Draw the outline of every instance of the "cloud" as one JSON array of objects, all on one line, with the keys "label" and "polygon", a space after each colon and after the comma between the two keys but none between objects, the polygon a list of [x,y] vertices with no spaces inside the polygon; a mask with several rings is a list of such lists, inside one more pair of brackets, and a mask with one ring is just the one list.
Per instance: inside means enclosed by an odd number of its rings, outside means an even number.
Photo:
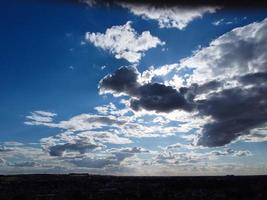
[{"label": "cloud", "polygon": [[2,166],[6,164],[6,161],[4,159],[0,158],[0,166]]},{"label": "cloud", "polygon": [[128,147],[124,148],[121,148],[117,149],[113,148],[114,149],[109,149],[108,152],[112,153],[116,158],[117,160],[121,162],[122,161],[127,158],[130,157],[134,156],[136,154],[147,153],[151,152],[149,150],[139,147]]},{"label": "cloud", "polygon": [[80,152],[78,153],[83,154],[90,150],[97,149],[95,148],[101,147],[100,145],[93,143],[85,143],[81,141],[76,141],[75,143],[71,143],[59,144],[54,146],[50,146],[48,150],[48,151],[51,156],[63,156],[66,151],[75,152]]},{"label": "cloud", "polygon": [[27,125],[40,125],[47,126],[53,128],[58,128],[63,129],[74,132],[79,131],[83,131],[102,128],[105,126],[109,126],[111,125],[115,127],[124,125],[127,121],[117,119],[115,116],[106,116],[90,114],[83,114],[77,115],[69,119],[70,120],[61,121],[57,123],[52,121],[52,119],[46,120],[44,120],[42,116],[40,119],[39,115],[37,118],[34,111],[31,116],[26,116],[26,118],[32,120],[30,121],[23,122]]},{"label": "cloud", "polygon": [[38,167],[39,165],[40,164],[32,161],[22,161],[24,162],[20,162],[10,163],[9,166],[14,167]]},{"label": "cloud", "polygon": [[114,74],[110,74],[106,76],[101,80],[99,84],[100,94],[116,92],[117,93],[122,93],[130,95],[137,95],[138,91],[137,91],[140,86],[140,85],[137,81],[139,74],[139,73],[136,68],[132,66],[127,66],[129,67],[122,67],[117,70]]},{"label": "cloud", "polygon": [[94,33],[86,32],[86,41],[93,43],[97,47],[101,48],[105,50],[109,50],[111,53],[115,55],[115,58],[120,59],[122,58],[127,60],[132,63],[138,62],[143,55],[145,51],[149,50],[150,48],[154,48],[158,45],[164,45],[165,43],[160,41],[160,39],[151,35],[149,31],[143,31],[140,35],[131,27],[131,23],[130,21],[123,25],[117,26],[113,26],[107,29],[105,33]]},{"label": "cloud", "polygon": [[69,161],[74,164],[78,167],[93,168],[102,168],[106,167],[110,165],[117,165],[119,164],[117,160],[116,159],[104,157],[105,158],[88,158],[76,159]]},{"label": "cloud", "polygon": [[213,155],[217,157],[218,156],[228,156],[241,157],[250,156],[253,154],[250,151],[246,150],[242,150],[236,151],[230,148],[225,149],[227,150],[221,151],[213,151],[209,153],[209,154]]},{"label": "cloud", "polygon": [[124,161],[128,158],[135,156],[137,154],[146,153],[150,153],[148,152],[150,151],[140,147],[131,147],[126,148],[115,148],[106,150],[106,155],[82,158],[82,159],[79,158],[69,161],[79,167],[94,168],[102,168],[106,167],[111,166],[115,167],[120,165]]},{"label": "cloud", "polygon": [[257,73],[253,73],[247,74],[243,76],[239,77],[240,82],[245,85],[267,85],[267,72],[259,72]]},{"label": "cloud", "polygon": [[215,26],[226,25],[230,25],[236,23],[237,23],[237,19],[235,17],[233,21],[226,21],[225,19],[221,19],[213,22],[212,24]]},{"label": "cloud", "polygon": [[246,151],[239,151],[235,153],[235,156],[242,157],[246,156],[250,156],[253,154],[249,151],[245,150]]},{"label": "cloud", "polygon": [[181,30],[188,26],[189,23],[198,18],[202,18],[204,14],[211,13],[215,13],[218,8],[219,7],[192,7],[178,6],[168,7],[164,6],[158,7],[151,5],[145,5],[126,3],[122,3],[121,6],[129,9],[131,13],[135,15],[140,16],[144,19],[150,20],[154,20],[158,21],[159,27],[162,28],[177,28]]},{"label": "cloud", "polygon": [[181,61],[181,67],[186,67],[194,69],[192,74],[189,78],[189,84],[196,83],[206,85],[212,81],[216,80],[215,88],[209,88],[208,91],[201,91],[207,94],[201,98],[195,99],[200,116],[207,116],[211,118],[203,127],[197,144],[210,147],[217,146],[222,146],[241,138],[248,138],[252,130],[266,125],[267,121],[267,95],[266,97],[267,86],[266,82],[267,78],[266,72],[267,60],[266,50],[267,24],[267,19],[247,25],[243,27],[236,28],[229,32],[212,41],[209,46],[196,51],[192,56]]},{"label": "cloud", "polygon": [[[252,73],[265,72],[267,63],[267,54],[265,53],[267,49],[267,19],[260,22],[255,22],[245,26],[236,28],[224,34],[211,42],[208,47],[205,47],[195,51],[193,55],[187,58],[181,60],[180,66],[194,69],[193,73],[190,77],[189,84],[194,83],[202,84],[209,81],[214,80],[221,81],[230,79],[236,76],[240,76]],[[226,87],[230,87],[234,85],[233,82]]]},{"label": "cloud", "polygon": [[11,151],[13,150],[6,147],[7,146],[0,145],[0,153],[2,152],[6,152]]},{"label": "cloud", "polygon": [[250,134],[248,135],[244,135],[240,137],[241,140],[247,142],[263,142],[267,141],[267,128],[265,127],[261,127],[263,128],[257,128],[250,130]]},{"label": "cloud", "polygon": [[187,165],[187,164],[191,165],[196,163],[200,163],[208,159],[204,156],[200,154],[193,153],[193,152],[174,153],[167,151],[169,152],[162,152],[157,155],[153,160],[154,165],[155,164],[172,165]]},{"label": "cloud", "polygon": [[177,142],[179,143],[176,143],[169,145],[165,147],[162,147],[160,148],[166,151],[181,149],[191,150],[195,149],[199,149],[199,147],[195,146],[192,144],[184,144]]},{"label": "cloud", "polygon": [[104,143],[115,144],[128,144],[133,142],[129,139],[124,137],[121,137],[115,134],[109,132],[93,131],[86,131],[84,132],[80,132],[76,134],[71,132],[67,132],[56,135],[52,137],[42,138],[41,141],[42,147],[52,156],[64,156],[64,153],[73,152],[77,152],[81,154],[84,154],[89,151],[94,150],[100,149],[105,147]]},{"label": "cloud", "polygon": [[51,156],[57,156],[61,157],[68,156],[70,153],[71,157],[73,152],[74,153],[84,154],[87,152],[103,148],[106,146],[96,140],[95,139],[93,135],[83,133],[77,134],[75,134],[71,132],[66,132],[57,135],[45,138],[42,138],[40,141],[42,148]]},{"label": "cloud", "polygon": [[169,112],[175,109],[181,109],[189,111],[193,110],[193,104],[180,92],[170,86],[166,86],[162,84],[156,83],[150,83],[142,85],[138,82],[138,77],[140,74],[134,66],[133,66],[119,68],[114,74],[105,77],[101,80],[99,84],[100,94],[107,93],[123,93],[128,95],[134,97],[131,101],[130,105],[132,109],[137,111],[141,109],[149,110],[153,110],[159,112]]},{"label": "cloud", "polygon": [[48,123],[53,121],[53,117],[57,115],[58,114],[50,112],[42,111],[35,111],[30,113],[32,114],[28,116],[26,116],[27,119],[35,121],[41,123]]},{"label": "cloud", "polygon": [[176,109],[181,109],[189,111],[191,111],[194,107],[180,92],[170,86],[166,86],[162,84],[156,83],[152,83],[154,84],[148,84],[144,85],[139,88],[140,93],[140,97],[137,99],[133,99],[131,102],[131,108],[137,111],[141,109],[142,108],[148,110],[154,110],[158,112],[168,112],[172,111]]},{"label": "cloud", "polygon": [[[132,142],[129,137],[161,137],[173,135],[181,132],[190,133],[190,137],[198,146],[211,147],[223,146],[239,140],[250,142],[266,141],[266,135],[258,130],[266,128],[267,120],[267,80],[266,31],[267,21],[263,20],[243,27],[236,28],[214,40],[206,47],[198,49],[189,57],[181,60],[180,64],[169,65],[158,69],[153,69],[141,74],[134,66],[122,67],[102,79],[99,84],[100,94],[110,93],[114,95],[127,96],[123,103],[125,107],[121,110],[114,105],[104,106],[96,108],[102,114],[83,114],[75,116],[68,120],[56,123],[52,120],[39,119],[34,121],[32,116],[30,123],[37,123],[74,132],[74,134],[50,146],[78,143],[85,138],[90,138],[95,142],[103,145],[107,143],[116,144],[126,144]],[[159,83],[155,77],[163,75],[170,78],[176,72],[177,77],[181,79],[176,87],[167,85],[171,83],[166,80]],[[66,150],[67,154],[74,150],[70,148],[70,150]],[[181,134],[181,139],[187,136]]]},{"label": "cloud", "polygon": [[[174,67],[168,67],[164,66],[158,69],[149,70],[142,74],[146,78],[146,82],[153,81],[154,77],[159,76],[156,71],[163,70],[163,76],[177,73],[173,76],[178,76],[179,80],[174,83],[179,83],[180,88],[175,87],[183,95],[186,100],[190,102],[198,113],[196,116],[206,120],[200,127],[200,135],[197,144],[210,147],[215,146],[222,146],[230,143],[234,141],[246,138],[247,141],[265,141],[265,135],[253,133],[253,137],[248,135],[252,135],[251,130],[266,126],[266,99],[267,79],[266,70],[267,60],[266,51],[267,19],[260,22],[256,22],[243,27],[236,28],[229,32],[212,41],[209,46],[200,49],[194,52],[192,56],[181,60],[180,64]],[[183,71],[193,71],[185,75],[179,73]],[[165,81],[164,86],[173,83]]]},{"label": "cloud", "polygon": [[212,117],[213,121],[204,125],[201,136],[198,141],[198,145],[209,146],[222,146],[229,143],[234,140],[241,136],[250,134],[250,130],[257,127],[262,126],[267,122],[267,87],[259,86],[258,85],[247,89],[239,88],[235,88],[227,89],[217,93],[214,93],[208,96],[208,99],[200,101],[199,102],[198,108],[201,115],[207,115]]}]

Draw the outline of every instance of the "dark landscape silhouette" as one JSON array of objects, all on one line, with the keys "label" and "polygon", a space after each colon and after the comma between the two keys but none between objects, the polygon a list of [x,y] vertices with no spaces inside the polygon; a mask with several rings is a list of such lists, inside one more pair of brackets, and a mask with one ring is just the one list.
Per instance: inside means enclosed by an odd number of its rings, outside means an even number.
[{"label": "dark landscape silhouette", "polygon": [[201,200],[199,199],[214,200],[225,199],[232,200],[236,199],[243,200],[250,200],[267,199],[267,176],[235,176],[185,177],[154,177],[108,176],[81,174],[71,174],[67,175],[16,175],[0,176],[0,200],[67,200],[71,199],[76,200],[106,199],[115,200],[115,199],[122,200],[151,199],[155,200],[160,199],[180,199],[192,199]]}]

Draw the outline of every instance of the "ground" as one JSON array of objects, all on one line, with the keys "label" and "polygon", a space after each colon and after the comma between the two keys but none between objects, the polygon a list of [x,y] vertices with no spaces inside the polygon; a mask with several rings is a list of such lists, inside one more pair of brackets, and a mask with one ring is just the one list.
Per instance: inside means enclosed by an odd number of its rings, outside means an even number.
[{"label": "ground", "polygon": [[245,199],[249,200],[260,199],[267,199],[267,176],[231,176],[209,177],[129,177],[105,176],[82,174],[71,174],[67,175],[28,175],[6,176],[0,176],[0,200],[51,200],[58,199],[67,200],[71,199],[80,200],[103,199],[118,200],[154,199],[152,200],[163,199],[180,199],[206,199],[226,199],[230,200],[238,199],[240,200]]}]

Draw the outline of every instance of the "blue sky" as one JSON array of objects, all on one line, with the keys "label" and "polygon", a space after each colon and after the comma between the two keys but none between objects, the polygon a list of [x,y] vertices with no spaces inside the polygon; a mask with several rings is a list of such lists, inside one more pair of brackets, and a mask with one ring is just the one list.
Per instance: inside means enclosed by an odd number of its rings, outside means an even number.
[{"label": "blue sky", "polygon": [[[230,76],[240,70],[243,76],[253,73],[265,73],[265,69],[257,62],[261,57],[265,63],[266,54],[260,50],[261,56],[240,61],[238,56],[225,58],[220,49],[224,41],[218,41],[213,45],[209,44],[227,33],[227,40],[244,42],[246,47],[246,36],[232,30],[238,27],[254,31],[262,28],[262,32],[256,32],[252,39],[261,42],[249,44],[258,50],[264,44],[266,9],[243,9],[207,8],[200,10],[196,8],[185,10],[185,14],[175,19],[178,25],[185,15],[192,13],[191,18],[185,22],[184,27],[160,27],[160,19],[153,19],[153,12],[148,8],[143,8],[144,13],[137,13],[141,7],[130,5],[102,6],[81,4],[53,3],[44,1],[40,3],[34,2],[20,3],[16,1],[5,1],[0,9],[1,20],[0,43],[0,89],[2,94],[0,100],[0,173],[58,172],[85,171],[90,173],[164,175],[185,175],[266,173],[267,160],[263,158],[266,153],[266,138],[265,121],[243,129],[230,139],[219,144],[213,141],[203,142],[206,136],[203,126],[212,119],[219,121],[216,114],[206,110],[185,110],[181,107],[165,111],[150,108],[142,104],[142,99],[148,96],[132,95],[132,89],[125,83],[126,90],[118,90],[112,86],[99,84],[110,77],[116,77],[116,72],[123,67],[138,76],[137,84],[142,88],[156,83],[169,87],[178,92],[181,87],[190,88],[192,83],[204,84],[212,80],[228,81],[232,88],[237,87]],[[109,28],[111,32],[120,30],[119,37],[126,33],[135,34],[129,40],[128,48],[124,43],[109,41],[106,32]],[[118,54],[128,52],[132,56],[140,52],[139,59],[130,60],[124,57],[116,58]],[[230,68],[217,74],[221,61],[229,62]],[[212,73],[203,75],[203,70],[211,64],[218,64]],[[140,109],[134,111],[129,103],[133,99],[139,99]],[[240,49],[228,45],[225,51],[233,54]],[[250,63],[247,72],[238,64]],[[216,97],[208,94],[202,94],[207,101]],[[218,93],[230,88],[225,86],[213,92]],[[197,168],[196,174],[190,174],[190,168]],[[163,19],[169,12],[161,9]],[[144,76],[145,72],[150,73],[151,79]],[[147,31],[149,35],[145,37],[141,34]],[[135,42],[138,38],[143,39],[141,43]],[[196,118],[196,123],[187,119]],[[140,168],[148,169],[141,173]],[[156,69],[162,69],[159,75]],[[168,8],[180,12],[176,8]],[[226,137],[223,132],[220,137]],[[195,9],[198,15],[194,15]],[[95,33],[96,38],[91,37]],[[185,81],[189,77],[190,81]],[[213,50],[208,49],[212,46]]]}]

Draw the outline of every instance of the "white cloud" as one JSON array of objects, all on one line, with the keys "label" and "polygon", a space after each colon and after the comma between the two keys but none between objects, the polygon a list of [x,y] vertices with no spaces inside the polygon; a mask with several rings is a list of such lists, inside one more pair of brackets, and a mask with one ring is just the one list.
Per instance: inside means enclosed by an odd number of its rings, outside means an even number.
[{"label": "white cloud", "polygon": [[129,21],[124,25],[117,26],[113,26],[107,29],[105,33],[94,33],[86,32],[86,41],[93,43],[97,47],[101,48],[105,50],[109,50],[113,54],[114,54],[117,59],[121,59],[122,58],[127,60],[132,63],[138,62],[143,55],[145,51],[149,50],[150,48],[154,48],[158,45],[164,45],[165,43],[160,41],[160,39],[151,35],[149,31],[144,31],[139,35],[131,26],[131,22]]},{"label": "white cloud", "polygon": [[244,135],[239,138],[241,141],[250,142],[266,142],[267,140],[267,131],[266,124],[264,129],[264,127],[262,128],[256,128],[251,130],[249,135]]},{"label": "white cloud", "polygon": [[[183,132],[185,133],[191,130],[198,123],[197,119],[194,123],[192,114],[180,111],[175,111],[171,113],[160,115],[154,112],[145,111],[134,113],[126,104],[124,108],[119,109],[113,104],[109,104],[107,105],[99,106],[95,108],[99,114],[82,114],[74,116],[70,119],[57,122],[53,121],[49,122],[38,121],[39,117],[30,121],[26,121],[25,124],[30,125],[40,126],[40,125],[52,128],[57,128],[77,134],[87,134],[96,138],[104,137],[101,140],[109,140],[110,142],[115,144],[130,143],[130,139],[125,139],[131,137],[141,138],[146,137],[165,137],[177,134]],[[177,122],[182,122],[180,125],[172,126],[167,125],[170,121]],[[142,120],[146,117],[151,119],[151,121]],[[32,117],[27,117],[27,119],[32,119]],[[121,136],[126,137],[123,140]]]},{"label": "white cloud", "polygon": [[[42,138],[40,141],[43,148],[44,149],[52,155],[59,156],[77,156],[72,152],[78,152],[81,154],[83,154],[87,152],[87,150],[95,150],[100,149],[105,147],[104,143],[115,144],[128,144],[133,142],[129,139],[124,137],[121,137],[117,135],[110,132],[98,131],[87,131],[83,132],[76,133],[70,132],[66,132],[49,137],[45,138]],[[67,154],[69,152],[72,154]]]},{"label": "white cloud", "polygon": [[207,13],[215,13],[217,9],[220,9],[217,7],[164,7],[157,7],[149,5],[139,5],[127,3],[123,3],[125,4],[121,4],[121,6],[127,8],[134,14],[142,17],[145,19],[157,20],[160,28],[177,28],[181,30],[185,28],[189,23],[195,19],[200,18],[202,18],[203,15]]},{"label": "white cloud", "polygon": [[59,123],[53,122],[53,121],[51,117],[47,117],[36,115],[36,112],[32,112],[30,116],[26,116],[27,119],[32,121],[26,121],[25,124],[30,125],[40,125],[47,126],[53,128],[59,128],[75,132],[76,131],[83,131],[95,129],[102,128],[105,126],[111,126],[111,125],[115,127],[124,125],[127,121],[121,120],[112,115],[106,116],[90,114],[83,114],[77,115],[73,117],[68,120],[57,122]]},{"label": "white cloud", "polygon": [[153,66],[152,66],[147,70],[146,70],[139,76],[139,80],[138,81],[143,84],[148,83],[150,83],[154,77],[163,77],[167,75],[169,73],[174,70],[178,71],[180,67],[179,64],[175,63],[176,64],[165,65],[161,66],[157,68],[156,68]]},{"label": "white cloud", "polygon": [[[215,79],[218,80],[228,80],[236,76],[240,76],[249,73],[261,72],[266,70],[267,60],[267,54],[265,53],[267,50],[267,19],[260,22],[255,22],[245,26],[233,29],[233,30],[224,34],[211,42],[209,46],[196,51],[192,56],[181,60],[181,66],[195,69],[193,73],[190,77],[189,83],[197,83],[201,84]],[[235,82],[229,82],[233,87]]]},{"label": "white cloud", "polygon": [[157,155],[153,160],[154,165],[155,164],[172,165],[178,166],[179,165],[188,165],[186,164],[192,165],[195,163],[201,163],[209,159],[204,155],[191,152],[174,153],[169,151],[167,152],[162,152]]},{"label": "white cloud", "polygon": [[207,154],[210,154],[212,157],[215,156],[215,158],[219,156],[228,156],[239,157],[250,156],[253,154],[250,151],[246,150],[237,150],[237,151],[230,148],[228,148],[222,151],[212,151],[209,153]]},{"label": "white cloud", "polygon": [[218,26],[224,23],[225,19],[221,19],[216,21],[215,21],[212,23],[214,26]]},{"label": "white cloud", "polygon": [[26,116],[27,119],[42,123],[48,123],[53,121],[53,117],[57,115],[57,114],[51,112],[41,111],[35,111],[30,114],[32,115]]}]

